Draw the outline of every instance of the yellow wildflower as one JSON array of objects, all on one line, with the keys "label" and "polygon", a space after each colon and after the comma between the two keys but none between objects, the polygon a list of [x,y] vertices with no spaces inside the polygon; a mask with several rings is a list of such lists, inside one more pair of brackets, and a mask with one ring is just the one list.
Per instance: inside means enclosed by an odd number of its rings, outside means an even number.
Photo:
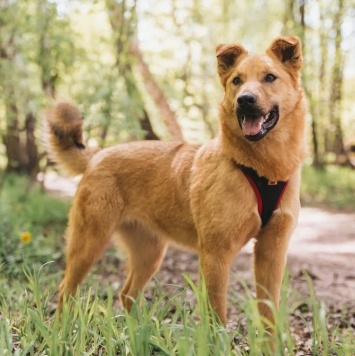
[{"label": "yellow wildflower", "polygon": [[32,236],[32,234],[30,232],[26,231],[22,233],[21,234],[20,236],[22,243],[26,244],[31,242]]}]

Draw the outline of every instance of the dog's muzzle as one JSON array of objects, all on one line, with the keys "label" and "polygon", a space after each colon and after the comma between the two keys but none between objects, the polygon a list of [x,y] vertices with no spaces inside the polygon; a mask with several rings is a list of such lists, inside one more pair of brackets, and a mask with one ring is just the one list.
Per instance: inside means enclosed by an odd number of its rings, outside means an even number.
[{"label": "dog's muzzle", "polygon": [[261,139],[271,130],[275,127],[278,121],[279,117],[279,112],[277,104],[270,111],[266,113],[262,111],[259,107],[257,103],[257,98],[254,94],[250,93],[240,95],[237,99],[237,108],[236,112],[239,124],[241,128],[246,139],[253,141],[257,141]]}]

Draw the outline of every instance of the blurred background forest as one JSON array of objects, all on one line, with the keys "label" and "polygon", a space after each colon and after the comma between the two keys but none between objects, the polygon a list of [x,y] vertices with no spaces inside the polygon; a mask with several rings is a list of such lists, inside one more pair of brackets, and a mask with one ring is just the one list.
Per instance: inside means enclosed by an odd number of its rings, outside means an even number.
[{"label": "blurred background forest", "polygon": [[355,0],[287,0],[283,1],[259,0],[252,1],[176,0],[0,0],[0,168],[4,171],[21,172],[33,177],[47,165],[46,155],[41,146],[41,124],[43,109],[55,99],[68,98],[79,104],[85,119],[85,133],[88,144],[102,146],[138,139],[176,139],[202,143],[213,137],[218,129],[217,111],[222,92],[216,73],[215,48],[218,43],[242,42],[249,51],[264,51],[275,36],[294,34],[300,36],[304,44],[305,67],[303,73],[303,83],[309,104],[309,133],[310,155],[308,163],[320,168],[330,164],[354,166],[355,132]]}]

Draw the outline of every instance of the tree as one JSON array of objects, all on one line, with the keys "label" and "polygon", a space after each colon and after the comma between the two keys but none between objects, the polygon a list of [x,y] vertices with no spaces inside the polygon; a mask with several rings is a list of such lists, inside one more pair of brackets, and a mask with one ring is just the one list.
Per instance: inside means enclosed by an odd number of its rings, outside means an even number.
[{"label": "tree", "polygon": [[334,60],[331,78],[329,101],[329,119],[331,130],[328,130],[328,137],[331,136],[330,140],[331,142],[327,148],[331,150],[336,156],[336,162],[341,164],[348,163],[348,161],[345,150],[341,118],[342,110],[342,96],[343,74],[344,63],[343,52],[341,48],[342,38],[342,32],[341,27],[343,22],[344,10],[344,0],[337,0],[337,9],[334,15],[333,22],[333,27],[335,31],[334,46]]},{"label": "tree", "polygon": [[56,4],[47,0],[37,0],[36,19],[35,29],[37,37],[37,48],[34,58],[40,70],[41,85],[45,94],[48,98],[55,98],[58,83],[63,75],[72,65],[76,56],[76,52],[73,37],[71,31],[69,19],[63,16],[59,17]]},{"label": "tree", "polygon": [[19,172],[36,172],[43,151],[37,144],[40,128],[38,122],[40,110],[56,97],[71,98],[79,104],[84,116],[85,135],[89,144],[104,146],[119,142],[144,138],[148,139],[167,138],[201,142],[215,135],[218,125],[217,112],[222,90],[216,74],[215,48],[218,43],[241,42],[251,51],[262,51],[270,40],[281,33],[299,35],[303,39],[305,63],[302,81],[309,104],[311,143],[313,150],[313,162],[317,167],[331,162],[346,163],[344,153],[347,146],[353,144],[352,133],[354,73],[347,56],[354,53],[354,40],[350,33],[354,23],[354,0],[318,0],[314,2],[288,0],[283,3],[260,0],[253,10],[253,19],[250,18],[250,3],[246,2],[183,0],[167,0],[162,7],[160,0],[102,0],[98,1],[34,0],[20,1],[2,0],[0,6],[0,153],[7,157],[7,169]]},{"label": "tree", "polygon": [[183,140],[183,137],[181,129],[177,121],[175,113],[171,109],[169,105],[166,97],[153,77],[152,73],[151,73],[147,64],[144,60],[143,55],[139,48],[137,38],[131,41],[131,45],[129,49],[131,54],[134,56],[137,61],[137,66],[144,81],[144,84],[148,93],[150,94],[159,110],[161,116],[163,120],[172,139],[177,140]]},{"label": "tree", "polygon": [[22,52],[22,32],[26,25],[19,14],[20,10],[27,10],[26,7],[15,2],[6,1],[1,3],[0,14],[0,46],[1,100],[4,106],[4,121],[2,137],[6,152],[7,162],[6,171],[25,172],[27,167],[28,159],[24,144],[21,138],[23,130],[23,119],[21,112],[23,102],[19,99],[18,90],[19,86],[15,84],[20,77],[23,81],[27,79],[27,75],[24,71],[24,65],[26,59]]},{"label": "tree", "polygon": [[[337,0],[337,6],[326,0],[317,0],[317,12],[313,9],[312,23],[306,1],[299,1],[297,9],[298,13],[294,13],[295,5],[294,0],[288,0],[286,8],[284,29],[288,31],[293,27],[301,38],[304,46],[305,65],[303,71],[303,84],[309,104],[309,111],[311,115],[311,128],[313,155],[313,164],[317,167],[322,167],[326,163],[343,163],[347,162],[345,151],[342,124],[342,93],[344,54],[341,47],[342,39],[341,26],[344,20],[344,5],[343,0]],[[314,14],[319,14],[318,25],[315,27]],[[334,51],[329,48],[334,42]],[[328,20],[333,17],[333,24]]]},{"label": "tree", "polygon": [[0,42],[2,86],[0,99],[5,108],[4,112],[5,122],[2,138],[6,150],[7,162],[7,171],[12,171],[26,173],[34,178],[39,170],[39,161],[43,155],[39,153],[36,137],[36,127],[37,111],[46,96],[51,98],[55,97],[56,87],[62,73],[67,71],[73,60],[74,52],[68,28],[68,20],[58,17],[56,4],[46,0],[37,0],[26,2],[7,1],[2,3],[0,23],[0,31],[1,35]]},{"label": "tree", "polygon": [[133,103],[135,112],[140,124],[142,130],[145,132],[144,139],[149,140],[156,140],[160,138],[154,132],[147,110],[145,107],[144,100],[136,82],[136,79],[133,72],[132,57],[130,54],[131,41],[133,40],[136,29],[136,0],[129,4],[124,1],[120,2],[113,0],[105,0],[113,33],[113,39],[115,46],[118,70],[124,79],[127,92]]}]

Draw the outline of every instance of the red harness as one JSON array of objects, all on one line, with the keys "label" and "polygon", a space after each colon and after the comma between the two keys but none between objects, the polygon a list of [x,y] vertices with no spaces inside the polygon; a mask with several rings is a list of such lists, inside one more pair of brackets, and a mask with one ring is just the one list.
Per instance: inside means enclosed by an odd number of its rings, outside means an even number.
[{"label": "red harness", "polygon": [[262,228],[266,225],[273,213],[278,207],[280,203],[285,190],[287,186],[288,181],[281,181],[273,182],[269,180],[265,177],[260,177],[254,169],[245,166],[239,165],[238,166],[244,174],[253,189],[257,199],[258,207],[258,211],[262,221]]}]

